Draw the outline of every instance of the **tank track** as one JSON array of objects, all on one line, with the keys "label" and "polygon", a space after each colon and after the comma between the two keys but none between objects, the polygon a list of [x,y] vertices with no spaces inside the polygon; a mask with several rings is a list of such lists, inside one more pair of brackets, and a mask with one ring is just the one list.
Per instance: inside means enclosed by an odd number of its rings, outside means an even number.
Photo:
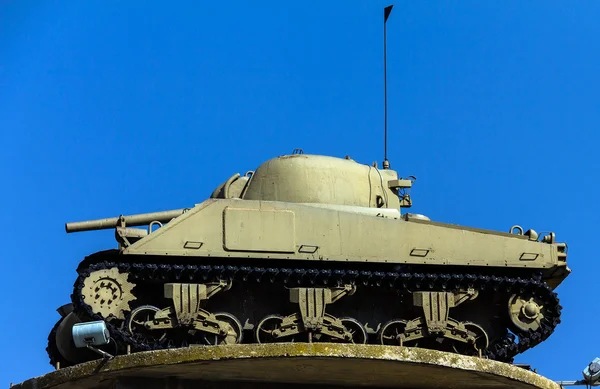
[{"label": "tank track", "polygon": [[[545,316],[539,329],[535,331],[515,331],[516,336],[509,332],[489,345],[483,356],[487,358],[503,362],[512,363],[515,356],[535,346],[549,337],[560,322],[561,307],[556,293],[538,277],[526,278],[466,273],[385,272],[344,269],[290,268],[262,267],[231,265],[204,265],[139,263],[117,262],[114,254],[105,255],[100,258],[89,257],[81,263],[78,269],[79,276],[75,282],[72,300],[76,313],[81,317],[86,317],[92,320],[104,320],[101,316],[93,313],[82,297],[82,290],[85,278],[93,271],[116,267],[122,272],[129,272],[131,281],[192,282],[206,282],[217,279],[230,279],[245,282],[282,282],[286,285],[303,284],[335,285],[353,283],[358,285],[394,288],[401,290],[430,290],[436,288],[444,290],[454,290],[460,288],[473,288],[480,291],[489,290],[504,294],[516,294],[529,293],[534,295],[542,301],[545,308]],[[167,344],[151,343],[139,336],[133,336],[121,327],[107,322],[108,330],[119,345],[119,353],[124,352],[128,344],[133,352],[179,347]]]},{"label": "tank track", "polygon": [[46,348],[46,351],[49,357],[51,365],[56,367],[58,362],[61,367],[67,367],[73,365],[63,357],[60,352],[56,343],[56,337],[58,328],[64,319],[65,318],[60,318],[55,324],[50,332],[48,336],[48,344]]}]

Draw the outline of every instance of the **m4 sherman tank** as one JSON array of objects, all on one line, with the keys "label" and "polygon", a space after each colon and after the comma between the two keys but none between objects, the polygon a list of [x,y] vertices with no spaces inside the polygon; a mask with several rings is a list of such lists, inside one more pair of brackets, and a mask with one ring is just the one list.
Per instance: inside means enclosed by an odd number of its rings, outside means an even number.
[{"label": "m4 sherman tank", "polygon": [[366,343],[428,348],[505,361],[545,340],[560,321],[560,305],[554,290],[570,272],[566,262],[566,243],[557,243],[553,232],[540,236],[534,231],[515,226],[505,233],[432,221],[423,215],[399,212],[412,204],[408,192],[414,180],[401,178],[387,165],[382,169],[343,158],[298,153],[267,160],[255,171],[231,176],[206,200],[190,208],[65,224],[67,232],[114,229],[119,248],[90,254],[79,264],[71,303],[59,308],[62,317],[49,336],[48,351],[52,364],[70,365],[98,357],[88,350],[74,348],[71,329],[77,322],[102,320],[107,324],[112,340],[105,350],[119,353],[197,345],[281,342],[317,342]]}]

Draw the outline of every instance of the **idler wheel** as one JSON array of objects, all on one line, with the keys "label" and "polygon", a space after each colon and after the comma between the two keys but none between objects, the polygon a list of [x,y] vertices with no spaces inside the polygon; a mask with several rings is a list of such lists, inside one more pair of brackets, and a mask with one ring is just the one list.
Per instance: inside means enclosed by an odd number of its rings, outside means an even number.
[{"label": "idler wheel", "polygon": [[508,305],[509,314],[512,324],[521,331],[528,331],[530,330],[535,331],[540,328],[542,319],[544,318],[544,306],[533,297],[525,297],[517,295],[513,295],[509,300]]}]

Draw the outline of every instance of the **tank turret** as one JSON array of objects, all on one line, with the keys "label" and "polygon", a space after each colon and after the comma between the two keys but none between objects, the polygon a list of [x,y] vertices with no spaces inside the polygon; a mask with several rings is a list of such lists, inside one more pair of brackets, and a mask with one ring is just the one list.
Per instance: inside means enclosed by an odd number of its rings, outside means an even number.
[{"label": "tank turret", "polygon": [[[256,171],[251,171],[242,176],[238,173],[231,177],[214,191],[211,198],[240,198],[246,200],[258,200],[284,202],[373,213],[383,213],[400,217],[399,208],[409,208],[412,204],[410,196],[407,191],[412,185],[414,179],[399,179],[397,172],[389,169],[381,170],[373,166],[358,163],[348,157],[343,159],[327,156],[298,153],[271,159],[261,164]],[[363,208],[375,208],[381,211],[368,211]]]},{"label": "tank turret", "polygon": [[371,166],[358,163],[348,158],[344,159],[317,155],[296,154],[275,158],[267,161],[260,166],[252,176],[242,198],[248,200],[278,201],[303,204],[312,203],[363,207],[400,209],[400,202],[397,191],[400,185],[397,173],[392,170],[381,170]]}]

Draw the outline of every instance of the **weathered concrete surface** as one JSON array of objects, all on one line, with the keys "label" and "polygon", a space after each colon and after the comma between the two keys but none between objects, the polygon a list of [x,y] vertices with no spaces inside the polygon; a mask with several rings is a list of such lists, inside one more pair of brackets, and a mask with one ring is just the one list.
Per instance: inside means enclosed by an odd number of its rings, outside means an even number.
[{"label": "weathered concrete surface", "polygon": [[127,389],[200,388],[252,388],[281,387],[284,382],[286,388],[322,388],[334,386],[356,387],[421,388],[527,388],[560,389],[557,384],[532,372],[511,365],[483,359],[422,349],[391,346],[306,343],[289,344],[266,344],[196,347],[138,353],[114,358],[98,369],[100,361],[90,362],[52,372],[14,386],[13,389],[83,389],[118,388]]}]

